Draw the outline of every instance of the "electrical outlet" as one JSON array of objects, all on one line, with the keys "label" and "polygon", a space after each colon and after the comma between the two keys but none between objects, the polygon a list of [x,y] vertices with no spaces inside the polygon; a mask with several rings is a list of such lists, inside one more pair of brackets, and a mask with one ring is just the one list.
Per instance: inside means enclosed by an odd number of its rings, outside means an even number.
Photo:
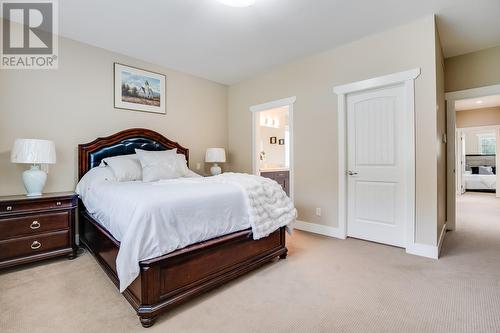
[{"label": "electrical outlet", "polygon": [[201,163],[198,162],[196,165],[196,169],[199,170],[201,169]]},{"label": "electrical outlet", "polygon": [[321,208],[316,208],[316,216],[321,216],[322,212],[321,213]]}]

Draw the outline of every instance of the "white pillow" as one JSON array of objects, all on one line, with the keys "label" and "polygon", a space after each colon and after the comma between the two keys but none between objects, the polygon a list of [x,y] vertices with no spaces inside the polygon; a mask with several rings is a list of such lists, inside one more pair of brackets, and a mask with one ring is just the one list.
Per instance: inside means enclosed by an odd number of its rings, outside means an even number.
[{"label": "white pillow", "polygon": [[488,166],[479,166],[479,172],[477,173],[484,175],[491,175],[493,174],[493,170],[492,167]]},{"label": "white pillow", "polygon": [[184,177],[189,176],[187,175],[193,172],[188,168],[186,158],[184,154],[176,154],[177,159],[176,166],[177,169],[180,174]]},{"label": "white pillow", "polygon": [[103,159],[103,161],[106,165],[110,167],[117,181],[123,182],[126,181],[131,181],[142,180],[142,168],[140,163],[136,154],[132,154],[128,155],[122,155]]},{"label": "white pillow", "polygon": [[85,174],[77,184],[75,192],[81,197],[83,197],[98,184],[105,181],[114,181],[116,180],[112,171],[110,167],[104,166],[99,166],[91,169]]},{"label": "white pillow", "polygon": [[180,167],[181,163],[177,155],[177,149],[162,151],[148,151],[136,149],[136,153],[142,167],[142,171],[143,181],[148,182],[164,179],[170,179],[182,177],[184,174]]}]

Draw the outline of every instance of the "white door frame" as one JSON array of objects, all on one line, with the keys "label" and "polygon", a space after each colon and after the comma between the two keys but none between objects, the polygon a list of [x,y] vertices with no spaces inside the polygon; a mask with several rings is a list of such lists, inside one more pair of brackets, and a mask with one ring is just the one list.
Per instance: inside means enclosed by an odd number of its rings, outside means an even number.
[{"label": "white door frame", "polygon": [[338,96],[338,176],[338,215],[339,233],[344,240],[347,236],[347,146],[347,110],[346,99],[348,94],[365,90],[400,84],[404,84],[405,94],[405,110],[410,113],[410,123],[407,128],[408,137],[404,139],[404,146],[408,147],[405,158],[409,167],[406,173],[406,181],[409,187],[409,194],[407,198],[407,204],[409,208],[407,214],[406,237],[406,246],[407,252],[415,242],[415,143],[414,116],[415,112],[414,101],[414,81],[420,74],[420,68],[410,70],[347,84],[334,87],[334,91]]},{"label": "white door frame", "polygon": [[[456,142],[455,136],[456,134],[456,119],[455,102],[459,100],[500,94],[500,85],[491,85],[482,87],[446,93],[445,95],[447,110],[447,128],[448,138],[447,142]],[[447,219],[446,226],[448,230],[455,230],[456,220],[456,178],[455,174],[456,158],[456,153],[455,146],[449,144],[447,147],[447,164],[448,168],[447,173]],[[497,184],[499,178],[497,174]]]},{"label": "white door frame", "polygon": [[289,192],[291,200],[294,201],[294,137],[293,130],[294,126],[293,117],[293,107],[296,100],[296,96],[289,97],[261,104],[251,106],[249,110],[252,114],[252,171],[254,175],[259,175],[257,156],[256,146],[255,142],[256,138],[256,126],[259,112],[282,107],[288,107],[289,113],[288,117],[289,135],[290,138],[289,143],[290,148],[289,151]]},{"label": "white door frame", "polygon": [[466,161],[462,161],[462,156],[465,155],[464,146],[464,142],[462,139],[464,135],[464,131],[457,128],[455,132],[455,140],[454,144],[455,144],[454,150],[455,152],[455,156],[461,156],[455,159],[456,161],[455,170],[461,170],[458,172],[454,172],[454,177],[456,182],[455,191],[455,195],[462,195],[464,190],[463,185],[463,172],[466,167],[462,164]]},{"label": "white door frame", "polygon": [[[455,133],[465,133],[467,137],[467,132],[470,131],[481,130],[479,131],[486,130],[490,130],[495,133],[496,141],[496,165],[500,165],[500,125],[487,125],[483,126],[479,126],[469,127],[457,128]],[[496,197],[500,197],[500,189],[498,185],[500,185],[500,176],[497,171],[496,178]],[[464,166],[461,171],[465,171],[465,166]],[[460,165],[457,161],[457,167]],[[461,177],[455,177],[460,180]],[[462,194],[464,193],[460,193],[460,195]],[[465,156],[465,151],[464,154]]]}]

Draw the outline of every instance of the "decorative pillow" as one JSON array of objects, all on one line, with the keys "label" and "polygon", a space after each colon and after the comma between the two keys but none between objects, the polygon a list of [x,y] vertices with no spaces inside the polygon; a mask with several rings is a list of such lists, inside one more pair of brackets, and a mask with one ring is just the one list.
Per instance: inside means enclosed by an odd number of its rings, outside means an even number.
[{"label": "decorative pillow", "polygon": [[495,166],[491,168],[493,169],[492,170],[493,174],[497,175],[496,174],[496,166]]},{"label": "decorative pillow", "polygon": [[181,163],[180,159],[177,156],[177,149],[162,151],[147,151],[139,149],[135,149],[138,158],[142,167],[142,177],[143,181],[148,182],[164,179],[170,179],[182,177],[184,174],[180,167]]},{"label": "decorative pillow", "polygon": [[188,174],[193,173],[189,168],[188,168],[186,159],[184,154],[176,154],[177,160],[177,162],[176,167],[179,173],[184,177],[188,176]]},{"label": "decorative pillow", "polygon": [[471,167],[472,174],[479,174],[479,167]]},{"label": "decorative pillow", "polygon": [[488,166],[479,166],[479,174],[486,175],[491,175],[493,174],[492,169],[492,167]]},{"label": "decorative pillow", "polygon": [[113,173],[110,167],[104,165],[102,166],[94,167],[87,172],[78,183],[76,187],[76,193],[81,197],[85,196],[94,186],[102,182],[107,181],[116,181]]},{"label": "decorative pillow", "polygon": [[132,154],[128,155],[122,155],[103,159],[104,164],[110,167],[117,181],[123,182],[126,181],[133,181],[142,180],[142,167],[136,154]]}]

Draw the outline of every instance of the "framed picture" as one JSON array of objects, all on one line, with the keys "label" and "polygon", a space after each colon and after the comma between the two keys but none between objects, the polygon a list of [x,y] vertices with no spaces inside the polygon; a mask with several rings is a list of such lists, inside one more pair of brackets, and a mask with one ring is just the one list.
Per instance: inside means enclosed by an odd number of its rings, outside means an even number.
[{"label": "framed picture", "polygon": [[285,140],[283,139],[279,139],[279,143],[278,141],[279,145],[284,145],[285,144]]},{"label": "framed picture", "polygon": [[270,137],[270,144],[276,144],[277,142],[277,137]]},{"label": "framed picture", "polygon": [[166,76],[162,74],[152,72],[124,65],[118,63],[114,63],[114,108],[165,114],[166,112]]}]

